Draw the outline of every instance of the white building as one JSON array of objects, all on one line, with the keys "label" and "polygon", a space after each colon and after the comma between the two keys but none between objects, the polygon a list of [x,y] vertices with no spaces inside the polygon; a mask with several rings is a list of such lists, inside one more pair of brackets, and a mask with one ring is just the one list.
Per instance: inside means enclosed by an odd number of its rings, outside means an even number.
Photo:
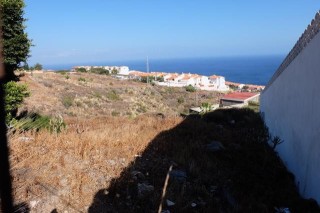
[{"label": "white building", "polygon": [[121,66],[119,67],[118,68],[118,74],[123,75],[129,75],[129,67],[127,66]]},{"label": "white building", "polygon": [[230,89],[228,88],[230,87],[226,86],[225,82],[225,78],[222,76],[221,76],[214,75],[209,77],[210,87],[213,87],[212,91],[213,90],[222,91],[226,91]]}]

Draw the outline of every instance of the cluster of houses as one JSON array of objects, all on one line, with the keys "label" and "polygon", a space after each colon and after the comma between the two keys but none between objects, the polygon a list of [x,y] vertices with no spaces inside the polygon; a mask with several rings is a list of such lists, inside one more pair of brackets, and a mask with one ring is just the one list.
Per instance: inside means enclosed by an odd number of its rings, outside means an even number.
[{"label": "cluster of houses", "polygon": [[137,71],[133,71],[129,73],[129,75],[131,79],[140,79],[144,77],[152,77],[155,79],[155,83],[161,86],[176,87],[183,87],[191,85],[198,89],[202,90],[213,91],[228,91],[229,87],[225,84],[225,78],[222,76],[213,75],[209,77],[196,74],[184,73],[180,74],[176,73],[152,72],[148,73]]},{"label": "cluster of houses", "polygon": [[183,87],[191,85],[197,89],[201,90],[212,91],[219,91],[224,92],[230,89],[237,90],[244,90],[250,92],[258,92],[264,89],[264,86],[243,84],[225,81],[225,77],[216,75],[208,76],[210,77],[196,74],[186,73],[176,73],[154,72],[144,72],[140,71],[130,70],[128,66],[77,66],[72,69],[74,70],[82,68],[89,71],[93,68],[102,68],[109,71],[110,73],[115,70],[117,73],[117,77],[123,79],[134,79],[141,80],[149,77],[153,80],[155,84],[162,86],[175,87]]}]

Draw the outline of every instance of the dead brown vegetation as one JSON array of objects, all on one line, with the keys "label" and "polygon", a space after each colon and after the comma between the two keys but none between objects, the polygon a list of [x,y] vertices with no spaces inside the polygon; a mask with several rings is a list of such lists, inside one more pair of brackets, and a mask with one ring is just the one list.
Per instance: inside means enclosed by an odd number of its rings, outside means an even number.
[{"label": "dead brown vegetation", "polygon": [[34,133],[30,132],[22,134],[11,136],[10,140],[12,172],[14,179],[14,193],[17,201],[35,202],[39,201],[36,208],[38,212],[49,212],[56,207],[60,212],[65,210],[73,212],[84,211],[88,208],[92,201],[94,194],[102,188],[106,188],[109,186],[111,179],[119,177],[123,169],[127,167],[137,156],[141,154],[151,140],[160,132],[172,128],[180,122],[182,118],[174,117],[165,119],[149,116],[145,116],[132,119],[124,117],[112,117],[98,118],[90,120],[72,119],[67,120],[69,129],[58,135],[51,134],[45,131]]}]

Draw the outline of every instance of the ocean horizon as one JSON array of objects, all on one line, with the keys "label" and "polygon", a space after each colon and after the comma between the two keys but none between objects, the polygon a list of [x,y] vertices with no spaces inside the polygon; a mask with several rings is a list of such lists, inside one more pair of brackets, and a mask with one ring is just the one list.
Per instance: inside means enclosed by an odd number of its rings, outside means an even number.
[{"label": "ocean horizon", "polygon": [[[155,59],[149,58],[149,71],[173,72],[182,73],[193,73],[207,76],[216,75],[224,76],[227,81],[249,84],[266,85],[285,57],[286,56],[273,55],[275,56],[252,56],[230,57],[183,58],[177,59]],[[82,63],[78,63],[58,65],[44,65],[45,69],[61,70],[62,69],[70,69],[74,66],[80,65],[97,66],[129,66],[130,70],[146,71],[146,60],[135,60],[133,61],[125,60],[123,61],[114,61]]]}]

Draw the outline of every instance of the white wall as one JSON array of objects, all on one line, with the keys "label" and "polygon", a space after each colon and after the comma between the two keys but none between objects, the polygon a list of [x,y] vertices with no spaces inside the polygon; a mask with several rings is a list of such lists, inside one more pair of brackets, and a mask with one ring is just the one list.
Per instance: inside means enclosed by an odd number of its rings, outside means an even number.
[{"label": "white wall", "polygon": [[261,95],[260,104],[261,112],[263,112],[266,124],[269,128],[270,133],[274,136],[278,136],[285,141],[281,144],[276,149],[290,171],[293,172],[296,178],[296,182],[302,195],[307,198],[315,198],[320,204],[320,33],[318,33],[300,53],[278,77]]}]

